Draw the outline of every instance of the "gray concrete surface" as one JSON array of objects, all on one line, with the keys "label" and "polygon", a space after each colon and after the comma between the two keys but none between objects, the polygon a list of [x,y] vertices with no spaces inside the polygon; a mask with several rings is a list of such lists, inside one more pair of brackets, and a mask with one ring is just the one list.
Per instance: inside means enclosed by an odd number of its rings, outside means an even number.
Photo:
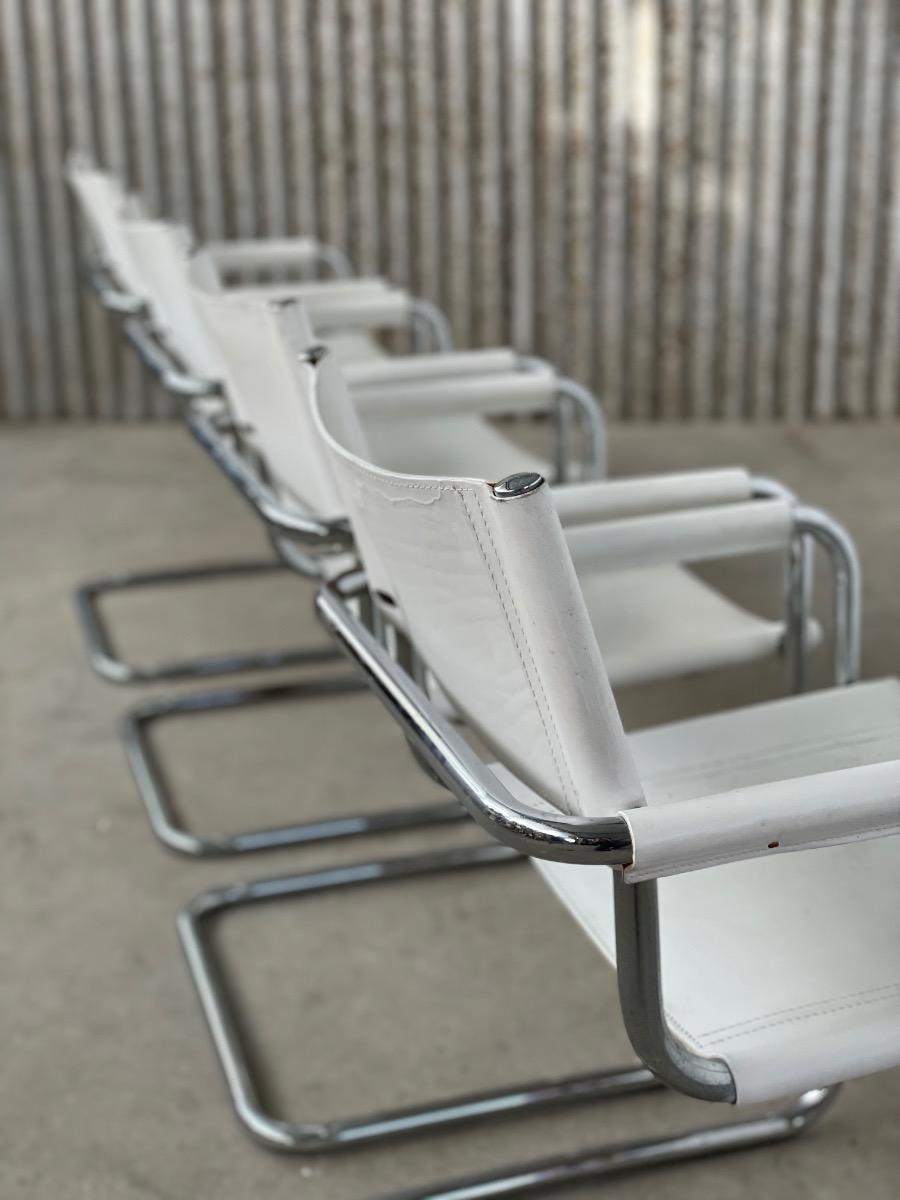
[{"label": "gray concrete surface", "polygon": [[[480,1127],[337,1157],[301,1160],[272,1157],[252,1145],[236,1128],[175,940],[172,917],[181,901],[212,883],[443,844],[475,835],[460,829],[224,863],[192,864],[167,855],[151,842],[116,740],[116,717],[135,695],[94,679],[86,666],[69,599],[75,581],[103,570],[256,552],[264,545],[251,518],[177,427],[7,429],[0,440],[2,575],[2,754],[0,758],[0,1030],[0,1196],[87,1200],[292,1199],[351,1200],[399,1186],[608,1139],[726,1119],[729,1113],[665,1096]],[[521,1078],[629,1060],[609,972],[526,867],[244,912],[221,927],[222,952],[239,971],[239,991],[273,1104],[284,1114],[321,1119]],[[252,813],[260,823],[331,809],[345,811],[433,795],[375,702],[363,698],[237,713],[171,726],[161,737],[193,823],[234,829]],[[900,668],[897,591],[900,538],[900,428],[863,426],[794,430],[685,427],[614,430],[616,472],[739,461],[782,478],[811,501],[828,505],[857,535],[866,572],[865,675],[885,674]],[[862,1194],[877,1200],[900,1193],[900,1072],[847,1085],[842,1102],[808,1141],[569,1192],[575,1196],[796,1200]],[[287,578],[163,596],[130,597],[111,606],[123,644],[140,653],[319,639],[306,586]],[[631,726],[776,694],[779,671],[754,669],[629,693],[621,699]],[[746,562],[718,569],[735,594],[766,608],[777,595],[763,564]]]}]

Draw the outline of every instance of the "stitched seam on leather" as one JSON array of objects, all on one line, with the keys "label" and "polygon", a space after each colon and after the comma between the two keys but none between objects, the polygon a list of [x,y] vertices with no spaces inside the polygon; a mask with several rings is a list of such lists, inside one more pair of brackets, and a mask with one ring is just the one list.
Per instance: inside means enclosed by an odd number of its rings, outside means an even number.
[{"label": "stitched seam on leather", "polygon": [[893,994],[883,995],[872,995],[867,999],[855,1001],[851,1003],[830,1005],[810,1012],[773,1021],[765,1021],[757,1026],[742,1030],[720,1038],[714,1038],[706,1042],[706,1046],[713,1046],[736,1040],[742,1037],[760,1033],[770,1029],[800,1023],[820,1017],[831,1015],[836,1012],[847,1011],[869,1006],[892,999],[894,995],[900,994],[900,989]]},{"label": "stitched seam on leather", "polygon": [[709,770],[743,764],[768,765],[795,755],[797,751],[811,751],[821,748],[843,748],[861,745],[877,741],[886,734],[896,734],[896,726],[885,725],[841,737],[818,737],[784,744],[774,748],[768,754],[760,755],[750,752],[740,755],[705,760],[701,765],[691,764],[669,771],[665,770],[643,776],[649,782],[656,780],[687,780],[706,777]]},{"label": "stitched seam on leather", "polygon": [[[824,1001],[818,1000],[778,1010],[774,1010],[762,1016],[758,1015],[741,1021],[711,1029],[704,1032],[703,1037],[707,1038],[736,1031],[764,1020],[768,1021],[774,1018],[790,1016],[800,1013],[814,1005],[821,1005]],[[843,1004],[849,1001],[855,1001],[864,997],[872,996],[881,991],[889,994],[900,992],[900,981],[890,984],[880,985],[832,998],[824,1004]]]},{"label": "stitched seam on leather", "polygon": [[[880,826],[876,826],[854,833],[847,833],[829,838],[804,842],[780,848],[779,853],[796,852],[804,849],[821,848],[837,844],[845,844],[861,840],[871,840],[871,836],[891,831],[900,832],[900,823],[894,822]],[[720,865],[749,859],[775,856],[775,852],[769,856],[754,850],[740,853],[679,862],[678,871],[669,873],[679,873],[707,866]],[[643,875],[637,856],[640,851],[640,846],[636,845],[635,864],[638,868],[638,874]],[[634,868],[626,868],[626,873],[633,874]]]},{"label": "stitched seam on leather", "polygon": [[[562,740],[552,707],[549,703],[540,673],[537,668],[531,646],[515,600],[515,593],[511,587],[493,538],[480,496],[475,492],[475,499],[479,509],[482,521],[509,595],[512,609],[516,616],[523,642],[528,652],[535,678],[546,709],[546,717],[549,721],[556,741],[557,751],[568,782],[568,789],[561,779],[564,795],[568,802],[572,804],[572,793],[578,793],[570,766],[567,760]],[[557,771],[561,774],[561,767],[554,754]]]},{"label": "stitched seam on leather", "polygon": [[522,639],[528,652],[534,674],[548,710],[549,706],[534,661],[533,655],[513,598],[513,593],[501,563],[479,498],[475,498],[480,510],[481,519],[492,547],[497,565],[503,577],[510,600],[509,608],[504,600],[484,544],[479,535],[469,509],[466,493],[459,487],[458,493],[462,502],[462,507],[491,578],[495,593],[503,611],[507,626],[514,644],[542,725],[562,793],[568,805],[572,806],[570,791],[564,780],[562,768],[546,717],[535,689],[535,685],[510,617],[510,606],[515,613]]}]

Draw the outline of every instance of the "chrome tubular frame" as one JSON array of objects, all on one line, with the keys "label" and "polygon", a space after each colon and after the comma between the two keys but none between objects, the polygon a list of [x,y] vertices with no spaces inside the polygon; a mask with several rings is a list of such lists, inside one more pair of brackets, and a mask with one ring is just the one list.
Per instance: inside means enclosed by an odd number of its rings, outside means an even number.
[{"label": "chrome tubular frame", "polygon": [[126,685],[195,679],[304,665],[336,657],[327,647],[306,648],[302,647],[213,654],[191,659],[167,660],[149,664],[130,663],[120,656],[102,607],[103,599],[112,593],[156,587],[192,585],[226,579],[240,579],[288,570],[287,565],[276,559],[259,559],[117,573],[88,581],[77,587],[74,598],[77,616],[85,639],[90,664],[95,672],[109,682]]},{"label": "chrome tubular frame", "polygon": [[417,352],[424,352],[430,350],[437,352],[447,352],[453,350],[453,338],[451,329],[446,317],[436,305],[421,297],[412,297],[410,303],[410,325],[414,346]]},{"label": "chrome tubular frame", "polygon": [[[122,720],[121,730],[127,762],[154,835],[169,850],[191,858],[221,858],[368,835],[394,832],[442,824],[457,823],[467,818],[465,812],[454,799],[372,812],[343,815],[332,814],[270,828],[232,833],[194,833],[184,825],[172,788],[153,741],[154,728],[167,720],[285,702],[319,702],[365,691],[364,685],[353,675],[336,676],[242,688],[230,688],[152,700],[131,709]],[[334,660],[333,647],[323,647],[316,661],[311,650],[309,662]]]},{"label": "chrome tubular frame", "polygon": [[218,381],[201,378],[184,369],[174,354],[161,343],[154,330],[142,316],[132,316],[123,322],[122,331],[126,339],[137,353],[143,364],[167,391],[180,398],[189,399],[219,395],[222,389]]},{"label": "chrome tubular frame", "polygon": [[[602,479],[607,473],[607,439],[604,415],[596,396],[585,386],[570,378],[560,376],[557,380],[557,389],[555,465],[555,480],[560,483],[570,481],[571,466],[573,459],[571,432],[573,412],[579,418],[584,449],[582,478],[588,480]],[[550,364],[539,358],[531,356],[520,356],[519,361],[523,370],[534,372],[545,372]]]},{"label": "chrome tubular frame", "polygon": [[[499,842],[371,862],[220,888],[200,894],[178,916],[178,932],[237,1118],[255,1140],[271,1150],[296,1153],[332,1151],[403,1135],[449,1128],[468,1121],[619,1097],[667,1084],[690,1095],[716,1101],[734,1100],[734,1083],[724,1062],[692,1053],[669,1029],[662,1009],[656,884],[625,885],[620,867],[632,858],[628,828],[622,819],[591,820],[545,814],[519,803],[431,704],[422,691],[349,606],[364,593],[365,579],[358,570],[323,588],[316,599],[320,617],[398,723],[424,765]],[[297,1123],[266,1112],[207,925],[233,908],[338,889],[523,861],[523,852],[556,860],[612,866],[616,874],[615,898],[619,987],[625,1023],[642,1065],[535,1082],[339,1121]],[[475,1200],[532,1194],[563,1183],[599,1179],[652,1166],[785,1140],[808,1130],[831,1104],[837,1089],[815,1089],[781,1112],[672,1136],[592,1148],[398,1192],[382,1200]]]},{"label": "chrome tubular frame", "polygon": [[[103,599],[111,593],[153,587],[180,586],[280,572],[289,568],[281,557],[184,566],[117,573],[87,581],[75,590],[76,611],[87,646],[89,660],[95,672],[109,682],[128,685],[201,678],[306,665],[334,657],[327,648],[292,647],[252,652],[214,654],[192,659],[136,664],[121,658],[103,612]],[[88,283],[106,309],[124,319],[123,332],[145,365],[171,393],[188,402],[187,408],[221,411],[222,404],[211,399],[219,394],[218,383],[196,377],[187,371],[150,326],[143,301],[121,289],[105,268],[93,263],[86,271]]]},{"label": "chrome tubular frame", "polygon": [[105,310],[118,316],[129,316],[143,313],[145,306],[143,300],[122,288],[112,276],[108,269],[97,261],[91,261],[84,267],[84,277],[89,288]]},{"label": "chrome tubular frame", "polygon": [[835,680],[838,685],[851,684],[859,679],[861,656],[862,573],[855,545],[846,530],[825,512],[817,508],[800,505],[795,510],[795,527],[798,535],[812,538],[824,551],[830,560],[833,582],[834,643],[834,666]]},{"label": "chrome tubular frame", "polygon": [[[805,692],[808,646],[807,629],[812,610],[814,575],[814,544],[811,538],[796,531],[791,539],[786,556],[784,584],[785,624],[784,650],[789,692],[796,694]],[[797,505],[797,496],[782,483],[769,477],[755,476],[752,481],[753,496],[757,498],[780,498]]]},{"label": "chrome tubular frame", "polygon": [[[187,829],[180,818],[177,800],[153,743],[153,729],[163,721],[274,703],[319,701],[365,689],[355,676],[325,677],[287,683],[223,689],[184,696],[157,699],[133,708],[123,719],[122,735],[129,766],[154,834],[170,850],[192,857],[226,857],[363,835],[393,832],[465,820],[466,813],[453,799],[371,813],[317,817],[279,827],[235,833],[196,834]],[[232,425],[221,403],[196,400],[186,410],[186,424],[195,438],[262,520],[282,561],[269,566],[291,570],[304,578],[319,579],[318,555],[345,551],[353,544],[346,521],[323,521],[285,505],[252,467],[239,449]],[[331,642],[323,646],[270,656],[270,666],[319,664],[342,657]],[[357,599],[368,610],[365,596]]]}]

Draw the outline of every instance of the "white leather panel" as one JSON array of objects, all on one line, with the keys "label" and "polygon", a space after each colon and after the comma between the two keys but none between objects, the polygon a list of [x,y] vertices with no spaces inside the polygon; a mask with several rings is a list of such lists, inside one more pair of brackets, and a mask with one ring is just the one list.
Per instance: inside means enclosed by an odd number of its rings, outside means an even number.
[{"label": "white leather panel", "polygon": [[464,413],[478,415],[513,413],[519,415],[546,412],[552,408],[557,392],[558,384],[553,376],[518,372],[494,373],[482,375],[430,378],[424,387],[420,380],[413,379],[366,386],[353,393],[361,417],[403,416],[411,418],[432,414],[437,411],[449,414]]},{"label": "white leather panel", "polygon": [[385,468],[401,472],[500,479],[517,472],[536,472],[547,477],[553,472],[546,460],[520,447],[491,422],[479,416],[460,414],[442,415],[438,412],[431,416],[409,419],[402,417],[374,417],[364,422],[372,461]]},{"label": "white leather panel", "polygon": [[221,358],[228,397],[238,420],[250,428],[253,445],[263,456],[277,486],[285,490],[304,507],[323,518],[343,515],[344,509],[327,457],[321,452],[309,404],[305,402],[297,379],[301,369],[296,357],[313,343],[314,337],[300,305],[280,307],[236,298],[232,293],[213,293],[197,288],[194,292],[198,309]]},{"label": "white leather panel", "polygon": [[119,285],[142,299],[147,295],[141,273],[134,262],[122,231],[123,220],[126,198],[117,180],[105,172],[83,166],[71,165],[67,172],[67,177],[77,197],[97,251],[105,266],[112,271]]},{"label": "white leather panel", "polygon": [[432,379],[444,376],[455,378],[472,374],[480,375],[516,371],[519,358],[517,352],[507,347],[467,351],[455,351],[427,354],[396,355],[370,362],[353,363],[344,368],[345,379],[354,390],[367,386],[376,386],[405,379]]},{"label": "white leather panel", "polygon": [[[900,840],[890,837],[727,864],[659,881],[665,1007],[675,1031],[697,1051],[725,1058],[735,1076],[739,1103],[765,1100],[900,1064]],[[900,682],[888,680],[825,691],[640,732],[628,737],[650,807],[680,804],[697,796],[900,759]],[[615,952],[610,875],[605,869],[536,862],[536,867],[602,951],[614,962]]]},{"label": "white leather panel", "polygon": [[682,472],[554,486],[553,494],[557,510],[564,525],[571,525],[648,515],[671,509],[684,510],[702,506],[731,504],[749,500],[752,492],[752,480],[743,468],[725,468]]},{"label": "white leather panel", "polygon": [[[583,811],[586,804],[640,803],[640,789],[624,747],[624,735],[547,487],[506,504],[495,500],[488,485],[476,480],[401,475],[374,468],[344,449],[338,424],[345,401],[338,374],[326,375],[327,359],[316,372],[308,368],[310,387],[315,379],[323,432],[373,587],[391,600],[439,683],[477,731],[526,777],[567,811]],[[458,646],[466,645],[471,652],[461,655]]]},{"label": "white leather panel", "polygon": [[130,220],[123,223],[122,230],[132,256],[144,282],[143,295],[147,296],[153,322],[190,371],[202,378],[217,380],[224,374],[222,360],[203,323],[190,282],[190,236],[187,230],[168,222],[152,220]]},{"label": "white leather panel", "polygon": [[565,527],[566,541],[579,570],[608,569],[627,569],[659,563],[688,562],[787,547],[792,531],[792,511],[789,503],[781,499],[766,499],[728,505],[721,505]]},{"label": "white leather panel", "polygon": [[[687,569],[674,563],[630,570],[589,573],[576,567],[607,671],[614,686],[632,685],[749,662],[776,653],[784,636],[783,622],[768,620],[742,608]],[[818,623],[808,623],[808,644],[813,647],[822,639]]]}]

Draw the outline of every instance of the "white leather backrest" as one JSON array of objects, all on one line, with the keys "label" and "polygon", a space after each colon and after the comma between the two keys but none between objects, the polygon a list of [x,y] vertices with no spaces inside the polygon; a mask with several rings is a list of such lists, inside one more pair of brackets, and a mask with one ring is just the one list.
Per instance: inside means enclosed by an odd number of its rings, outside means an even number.
[{"label": "white leather backrest", "polygon": [[195,293],[191,285],[190,262],[191,236],[187,228],[166,221],[165,220],[127,220],[122,223],[122,232],[135,265],[141,275],[153,322],[189,370],[197,376],[214,380],[222,378],[223,368],[221,358],[208,334],[198,307]]},{"label": "white leather backrest", "polygon": [[346,445],[344,423],[348,398],[340,374],[326,359],[317,367],[305,366],[306,386],[314,395],[316,422],[331,457],[367,572],[387,611],[394,609],[441,685],[468,721],[517,775],[564,812],[603,815],[642,804],[642,794],[610,687],[548,487],[503,503],[495,499],[490,484],[480,480],[402,475],[375,467]]},{"label": "white leather backrest", "polygon": [[[203,322],[221,360],[227,393],[237,419],[249,427],[255,448],[261,452],[275,480],[314,513],[322,517],[344,516],[343,504],[328,458],[323,452],[313,419],[307,391],[303,389],[300,357],[315,341],[304,307],[299,304],[247,299],[199,286],[193,291]],[[201,261],[194,279],[202,280],[206,268]],[[362,432],[356,426],[357,445],[362,445]]]},{"label": "white leather backrest", "polygon": [[67,164],[66,172],[67,178],[78,200],[80,209],[89,229],[96,253],[120,286],[142,299],[146,299],[147,291],[143,284],[142,275],[134,260],[122,229],[124,212],[133,202],[128,199],[118,181],[111,175],[72,157]]}]

